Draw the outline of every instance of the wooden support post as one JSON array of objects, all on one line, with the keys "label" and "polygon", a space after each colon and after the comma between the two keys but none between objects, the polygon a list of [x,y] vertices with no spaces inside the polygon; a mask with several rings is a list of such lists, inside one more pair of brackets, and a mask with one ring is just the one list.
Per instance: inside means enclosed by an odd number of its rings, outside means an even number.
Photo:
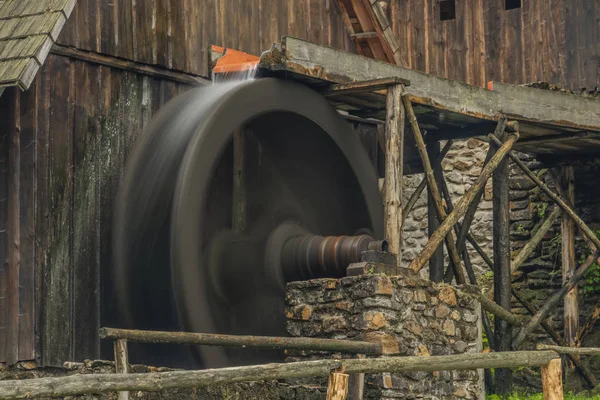
[{"label": "wooden support post", "polygon": [[[509,178],[509,164],[508,159],[504,158],[493,173],[493,240],[494,262],[494,301],[507,311],[511,310],[510,234]],[[495,340],[498,351],[510,351],[512,332],[511,326],[506,321],[495,319]],[[512,392],[512,371],[508,369],[497,369],[495,375],[497,394],[506,394]]]},{"label": "wooden support post", "polygon": [[[575,223],[563,212],[561,224],[562,258],[562,279],[564,285],[573,275],[576,269],[575,254]],[[566,341],[569,346],[575,346],[577,333],[579,328],[579,312],[578,287],[576,286],[564,296],[564,336]],[[572,166],[567,166],[562,168],[561,175],[561,185],[564,192],[568,197],[563,199],[573,208],[574,203],[574,170]]]},{"label": "wooden support post", "polygon": [[[472,187],[463,196],[456,205],[454,210],[442,223],[439,228],[425,246],[421,254],[414,259],[409,267],[418,272],[427,262],[439,244],[452,229],[452,227],[464,214],[468,206],[472,201],[479,190],[484,186],[494,170],[510,149],[519,136],[512,133],[503,146],[496,152],[488,164],[482,170],[480,175]],[[452,240],[451,245],[456,250],[456,242]],[[464,283],[464,274],[462,277]],[[457,282],[459,277],[457,274]]]},{"label": "wooden support post", "polygon": [[[402,222],[404,223],[405,220],[418,200],[421,194],[427,185],[427,179],[423,177],[423,179],[411,196],[409,200],[403,210],[403,215]],[[446,142],[446,143],[439,156],[435,163],[441,163],[444,158],[450,149],[454,141],[450,140]]]},{"label": "wooden support post", "polygon": [[233,231],[239,234],[244,233],[246,226],[246,216],[247,196],[245,184],[246,180],[245,164],[246,150],[244,131],[243,127],[233,132],[233,169],[232,214],[232,227]]},{"label": "wooden support post", "polygon": [[330,372],[329,377],[327,395],[326,400],[346,400],[348,393],[348,389],[349,375],[344,373],[336,372]]},{"label": "wooden support post", "polygon": [[[438,218],[441,222],[446,220],[447,216],[446,212],[443,206],[442,199],[439,188],[436,182],[435,177],[422,135],[409,97],[403,96],[404,105],[413,133],[422,162],[429,192],[433,198]],[[466,282],[459,253],[456,247],[456,239],[451,228],[453,224],[443,231],[440,227],[430,238],[428,242],[431,245],[426,254],[425,250],[411,262],[411,268],[418,272],[427,263],[442,241],[445,237],[447,247],[454,270],[456,278],[458,283],[462,284]],[[437,241],[435,235],[439,232],[444,232]]]},{"label": "wooden support post", "polygon": [[399,84],[388,88],[387,97],[386,140],[385,183],[385,198],[384,202],[385,218],[385,235],[390,247],[390,252],[396,255],[398,266],[401,262],[402,225],[402,207],[401,203],[402,199],[404,132],[405,112],[402,103],[403,85]]},{"label": "wooden support post", "polygon": [[[128,351],[127,340],[123,339],[119,339],[114,341],[114,346],[115,366],[117,374],[129,374],[129,366]],[[129,392],[121,391],[118,395],[118,400],[129,400]]]},{"label": "wooden support post", "polygon": [[[442,282],[444,273],[444,247],[440,244],[433,254],[429,262],[429,279],[434,282]],[[443,170],[442,172],[441,162],[438,161],[440,154],[440,142],[435,142],[427,144],[427,151],[430,159],[435,161],[433,165],[435,181],[440,182],[444,181]],[[427,212],[428,218],[428,232],[429,238],[439,227],[439,220],[436,214],[435,201],[430,191],[428,194],[428,208]]]},{"label": "wooden support post", "polygon": [[549,362],[549,364],[541,368],[543,396],[545,400],[563,400],[562,374],[561,361],[560,359],[554,359]]}]

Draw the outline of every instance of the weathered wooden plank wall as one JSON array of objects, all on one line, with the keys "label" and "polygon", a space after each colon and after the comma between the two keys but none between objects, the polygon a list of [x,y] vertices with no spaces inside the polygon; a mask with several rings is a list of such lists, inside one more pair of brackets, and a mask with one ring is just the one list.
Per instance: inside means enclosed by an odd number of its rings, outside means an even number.
[{"label": "weathered wooden plank wall", "polygon": [[[136,137],[153,114],[166,102],[189,87],[184,85],[51,54],[30,90],[19,95],[16,90],[7,90],[2,97],[3,125],[0,134],[0,243],[0,336],[0,361],[32,360],[39,350],[45,365],[60,365],[66,360],[98,357],[100,347],[96,332],[100,326],[100,273],[111,266],[111,227],[114,196],[127,155]],[[20,240],[7,240],[8,234]],[[20,161],[11,163],[18,156]]]},{"label": "weathered wooden plank wall", "polygon": [[150,64],[155,64],[165,67],[207,77],[207,47],[212,44],[233,48],[253,54],[258,54],[270,48],[272,43],[278,42],[282,35],[290,35],[310,40],[317,43],[352,51],[353,45],[345,31],[336,0],[147,0],[143,1],[121,0],[79,0],[77,5],[59,40],[61,44]]},{"label": "weathered wooden plank wall", "polygon": [[456,19],[440,21],[440,0],[391,0],[389,10],[391,20],[410,68],[481,86],[492,80],[508,83],[522,83],[545,81],[575,89],[600,86],[600,0],[523,0],[521,8],[505,10],[505,0],[455,0]]}]

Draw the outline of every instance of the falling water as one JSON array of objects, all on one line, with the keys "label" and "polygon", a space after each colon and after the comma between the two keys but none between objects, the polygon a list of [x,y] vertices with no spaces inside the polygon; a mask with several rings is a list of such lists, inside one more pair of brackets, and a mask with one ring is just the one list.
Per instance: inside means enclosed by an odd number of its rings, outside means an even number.
[{"label": "falling water", "polygon": [[213,69],[212,76],[211,76],[213,84],[218,83],[228,82],[235,81],[242,81],[251,80],[255,78],[258,68],[258,63],[256,62],[254,63],[247,63],[240,65],[241,69],[237,70],[219,72],[215,73]]}]

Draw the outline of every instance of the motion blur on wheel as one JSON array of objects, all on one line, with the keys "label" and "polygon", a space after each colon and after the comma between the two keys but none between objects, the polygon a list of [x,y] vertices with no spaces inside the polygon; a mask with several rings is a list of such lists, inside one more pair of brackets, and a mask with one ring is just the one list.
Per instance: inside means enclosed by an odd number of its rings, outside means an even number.
[{"label": "motion blur on wheel", "polygon": [[[170,330],[212,333],[286,336],[284,308],[286,282],[321,277],[345,276],[345,268],[373,241],[383,236],[383,212],[375,172],[356,136],[351,133],[346,122],[321,95],[305,86],[272,78],[214,84],[189,91],[166,105],[140,138],[128,160],[116,206],[114,225],[115,280],[122,326],[137,329]],[[132,356],[135,361],[165,365],[204,368],[283,360],[283,352],[258,350],[158,345],[140,345]]]}]

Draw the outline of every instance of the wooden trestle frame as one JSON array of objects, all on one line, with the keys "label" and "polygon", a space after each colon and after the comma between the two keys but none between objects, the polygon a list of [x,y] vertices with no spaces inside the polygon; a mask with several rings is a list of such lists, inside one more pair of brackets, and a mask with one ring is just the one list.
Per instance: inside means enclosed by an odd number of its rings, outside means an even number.
[{"label": "wooden trestle frame", "polygon": [[[454,277],[457,283],[478,285],[466,246],[468,240],[494,274],[494,286],[488,289],[494,300],[481,295],[483,325],[491,347],[495,351],[517,350],[529,334],[540,325],[559,346],[574,346],[578,329],[566,330],[572,334],[564,339],[545,319],[564,296],[571,295],[585,272],[600,256],[600,241],[572,208],[573,196],[573,167],[563,167],[562,173],[566,178],[566,184],[558,185],[561,196],[555,194],[513,153],[512,148],[519,137],[519,123],[500,116],[494,133],[488,135],[490,146],[480,175],[470,189],[453,205],[443,175],[439,173],[442,161],[454,142],[449,139],[443,149],[434,151],[426,144],[411,102],[405,88],[410,82],[398,82],[397,77],[335,86],[327,92],[356,93],[380,90],[387,85],[386,149],[384,198],[385,214],[385,232],[391,249],[401,261],[402,241],[402,223],[426,187],[430,201],[430,227],[435,223],[435,229],[430,230],[429,240],[419,255],[410,263],[409,268],[418,273],[428,262],[430,280],[451,282]],[[563,257],[569,257],[568,267],[563,273],[567,278],[562,288],[553,294],[539,311],[511,284],[511,275],[520,268],[562,214],[563,249],[570,249],[574,240],[573,224],[583,233],[594,251],[579,268],[575,270],[573,251],[565,251]],[[549,215],[518,254],[511,261],[509,240],[508,159],[512,160],[533,182],[558,205]],[[493,207],[494,221],[494,263],[469,232],[486,184],[491,177],[494,185]],[[425,177],[404,207],[401,203],[402,187],[405,120],[409,123],[423,167]],[[566,354],[587,383],[592,387],[599,383],[587,367],[582,364],[577,352]],[[510,312],[512,295],[533,316],[527,320]],[[496,382],[498,386],[510,387],[511,379],[510,370],[496,370]],[[443,271],[443,254],[439,250],[444,241],[449,252],[450,266]],[[565,307],[565,315],[578,315],[576,299],[570,301],[571,307]],[[495,315],[495,331],[491,327],[486,311]],[[515,335],[511,334],[514,328],[519,328]]]}]

